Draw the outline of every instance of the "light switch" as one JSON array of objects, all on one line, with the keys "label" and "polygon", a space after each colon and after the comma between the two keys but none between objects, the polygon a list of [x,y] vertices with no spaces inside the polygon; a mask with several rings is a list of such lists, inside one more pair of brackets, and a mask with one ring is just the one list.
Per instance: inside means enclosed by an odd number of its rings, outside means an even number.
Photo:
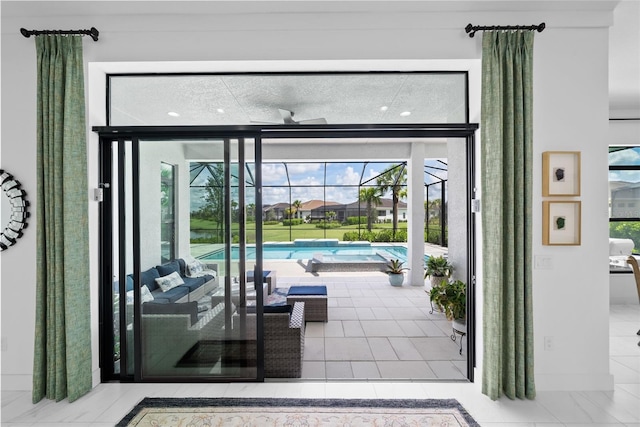
[{"label": "light switch", "polygon": [[548,270],[553,268],[552,258],[550,256],[546,256],[536,255],[534,258],[534,268],[537,269],[546,269]]}]

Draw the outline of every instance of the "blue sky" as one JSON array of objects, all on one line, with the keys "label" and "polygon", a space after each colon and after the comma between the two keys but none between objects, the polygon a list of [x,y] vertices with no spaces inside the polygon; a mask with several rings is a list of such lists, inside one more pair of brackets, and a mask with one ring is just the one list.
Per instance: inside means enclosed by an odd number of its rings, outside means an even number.
[{"label": "blue sky", "polygon": [[[286,166],[282,163],[265,163],[262,167],[263,193],[263,204],[270,204],[300,200],[304,202],[315,199],[331,201],[341,203],[350,203],[356,201],[358,196],[358,186],[360,182],[375,185],[375,178],[387,168],[397,164],[388,162],[371,162],[367,163],[359,162],[326,163],[326,172],[324,162],[312,163],[302,163],[288,162]],[[192,210],[198,209],[201,203],[197,198],[200,192],[192,188]],[[430,198],[440,198],[440,186],[433,186],[430,191]],[[442,168],[446,166],[434,159],[425,160],[425,164]],[[439,171],[431,169],[431,173],[446,179],[446,171]],[[437,182],[436,178],[425,173],[425,183]],[[202,185],[207,180],[199,178],[194,181],[194,185]],[[291,184],[291,196],[289,192],[289,180]],[[248,167],[253,171],[253,164]],[[326,178],[326,187],[323,187]],[[389,198],[390,194],[383,196]]]},{"label": "blue sky", "polygon": [[[632,165],[636,166],[640,164],[640,147],[630,147],[626,149],[609,153],[609,165],[623,165],[627,166]],[[640,182],[640,171],[609,171],[609,181],[622,181],[634,183]]]}]

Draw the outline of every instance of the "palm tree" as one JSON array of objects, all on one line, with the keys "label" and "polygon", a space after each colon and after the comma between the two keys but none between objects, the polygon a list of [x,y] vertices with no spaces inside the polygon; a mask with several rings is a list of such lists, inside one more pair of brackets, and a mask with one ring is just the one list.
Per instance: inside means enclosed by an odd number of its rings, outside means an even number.
[{"label": "palm tree", "polygon": [[253,217],[255,214],[255,207],[256,207],[255,203],[251,203],[247,204],[246,208],[247,214],[246,212],[247,218],[253,219]]},{"label": "palm tree", "polygon": [[395,237],[398,225],[398,207],[400,199],[407,196],[406,184],[407,182],[407,173],[406,164],[402,163],[388,168],[379,175],[376,181],[382,195],[383,194],[390,190],[392,192],[393,206],[393,236]]},{"label": "palm tree", "polygon": [[294,208],[298,218],[301,218],[301,213],[300,209],[302,205],[302,202],[299,200],[295,200],[292,204],[293,208]]},{"label": "palm tree", "polygon": [[367,187],[365,188],[361,188],[359,192],[359,201],[366,202],[367,206],[366,210],[367,214],[367,227],[368,231],[372,231],[373,218],[375,213],[375,209],[381,202],[381,193],[379,187]]},{"label": "palm tree", "polygon": [[429,202],[427,206],[427,211],[428,213],[427,218],[427,222],[431,219],[436,217],[440,217],[441,215],[441,199],[439,198],[429,201]]},{"label": "palm tree", "polygon": [[293,216],[294,210],[291,206],[291,208],[286,208],[284,211],[285,217],[288,219],[293,219]]}]

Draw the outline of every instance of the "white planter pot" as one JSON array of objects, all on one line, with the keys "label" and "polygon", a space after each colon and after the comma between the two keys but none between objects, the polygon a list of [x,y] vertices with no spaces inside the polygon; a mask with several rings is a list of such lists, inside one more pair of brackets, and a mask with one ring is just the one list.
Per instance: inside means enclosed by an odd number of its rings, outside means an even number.
[{"label": "white planter pot", "polygon": [[462,318],[464,319],[455,319],[452,321],[452,325],[453,329],[457,331],[462,333],[466,333],[466,318]]},{"label": "white planter pot", "polygon": [[429,276],[431,287],[435,287],[438,286],[444,281],[448,280],[449,279],[445,276]]}]

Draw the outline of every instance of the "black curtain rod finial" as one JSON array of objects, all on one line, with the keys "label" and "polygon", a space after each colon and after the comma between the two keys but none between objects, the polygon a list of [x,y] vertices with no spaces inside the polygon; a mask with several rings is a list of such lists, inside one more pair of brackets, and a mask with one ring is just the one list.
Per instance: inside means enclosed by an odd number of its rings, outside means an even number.
[{"label": "black curtain rod finial", "polygon": [[99,32],[94,26],[90,29],[76,30],[27,30],[24,28],[19,29],[21,33],[24,37],[28,38],[32,35],[52,35],[56,34],[65,35],[89,35],[94,41],[98,41]]},{"label": "black curtain rod finial", "polygon": [[465,28],[465,32],[469,34],[469,37],[474,37],[476,31],[481,31],[504,30],[525,30],[542,32],[546,27],[546,25],[543,21],[540,25],[520,26],[473,26],[472,24],[468,24]]}]

